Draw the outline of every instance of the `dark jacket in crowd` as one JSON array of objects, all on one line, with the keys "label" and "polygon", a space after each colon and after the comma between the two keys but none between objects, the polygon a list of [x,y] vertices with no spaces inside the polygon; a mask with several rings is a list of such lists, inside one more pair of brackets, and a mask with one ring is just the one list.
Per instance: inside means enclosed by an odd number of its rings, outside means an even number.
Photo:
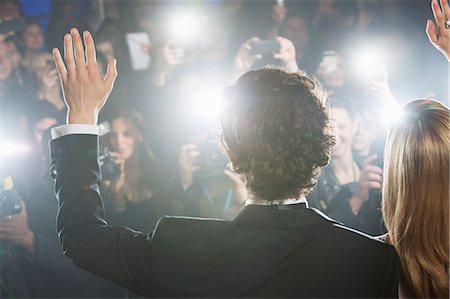
[{"label": "dark jacket in crowd", "polygon": [[322,171],[317,184],[313,191],[307,197],[308,201],[311,206],[320,210],[329,216],[349,227],[374,236],[380,235],[386,233],[386,229],[382,220],[381,207],[381,195],[379,190],[369,190],[369,198],[363,205],[357,216],[354,214],[350,206],[349,201],[356,190],[358,182],[354,182],[343,185],[339,184],[331,165],[327,165]]},{"label": "dark jacket in crowd", "polygon": [[106,280],[74,266],[70,259],[62,254],[55,224],[57,209],[57,202],[51,188],[43,183],[27,191],[24,198],[28,216],[28,226],[35,236],[35,255],[30,255],[22,248],[15,246],[12,254],[7,253],[2,256],[2,275],[3,283],[2,298],[105,298],[118,297],[120,287]]}]

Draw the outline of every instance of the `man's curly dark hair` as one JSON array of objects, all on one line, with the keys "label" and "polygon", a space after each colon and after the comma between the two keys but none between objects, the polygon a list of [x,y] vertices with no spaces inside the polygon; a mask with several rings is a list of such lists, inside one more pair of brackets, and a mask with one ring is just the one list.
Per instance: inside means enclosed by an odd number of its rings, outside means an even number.
[{"label": "man's curly dark hair", "polygon": [[242,176],[249,192],[254,198],[275,202],[307,195],[316,184],[316,179],[320,172],[320,168],[328,164],[331,149],[335,142],[333,131],[326,102],[326,94],[318,82],[301,73],[289,73],[280,69],[268,68],[248,72],[240,77],[234,86],[226,90],[224,105],[221,115],[222,135],[222,140],[232,162],[234,170]]}]

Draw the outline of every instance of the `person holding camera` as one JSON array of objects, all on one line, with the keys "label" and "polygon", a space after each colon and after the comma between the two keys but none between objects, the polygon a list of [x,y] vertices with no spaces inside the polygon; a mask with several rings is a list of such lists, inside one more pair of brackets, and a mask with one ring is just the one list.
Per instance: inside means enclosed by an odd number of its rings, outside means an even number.
[{"label": "person holding camera", "polygon": [[109,114],[110,132],[103,139],[105,157],[102,161],[102,167],[104,180],[102,186],[105,192],[105,202],[108,221],[114,225],[125,226],[145,232],[150,232],[156,223],[157,203],[155,197],[160,187],[164,185],[165,181],[164,169],[154,157],[145,140],[141,115],[136,111],[125,108],[119,108]]},{"label": "person holding camera", "polygon": [[46,101],[52,105],[59,111],[63,111],[65,107],[64,101],[62,97],[62,91],[60,86],[58,83],[58,76],[55,64],[54,63],[51,58],[51,53],[43,52],[36,55],[30,62],[30,70],[34,73],[37,80],[37,96],[38,100]]},{"label": "person holding camera", "polygon": [[231,73],[232,80],[236,80],[239,76],[253,68],[256,68],[272,64],[281,64],[288,70],[292,72],[298,71],[299,69],[296,58],[296,50],[294,44],[288,39],[277,35],[274,40],[262,40],[258,37],[252,37],[245,42],[240,46],[234,61],[233,67]]},{"label": "person holding camera", "polygon": [[358,124],[354,114],[353,105],[348,101],[349,95],[343,93],[334,95],[330,99],[331,112],[335,121],[336,131],[336,144],[333,148],[330,163],[321,173],[316,187],[307,197],[309,203],[314,207],[324,212],[329,216],[341,222],[350,227],[372,235],[378,235],[386,232],[384,227],[381,223],[381,214],[380,209],[381,199],[374,191],[380,190],[381,186],[382,169],[375,162],[379,157],[375,154],[370,155],[362,160],[354,153],[352,148],[358,128]]},{"label": "person holding camera", "polygon": [[159,216],[169,215],[170,216],[186,216],[212,218],[227,219],[232,219],[242,207],[247,197],[247,193],[245,187],[240,179],[236,174],[232,172],[229,166],[229,161],[220,148],[220,141],[216,138],[208,137],[199,142],[191,144],[185,144],[181,146],[178,161],[178,170],[168,184],[159,208]]}]

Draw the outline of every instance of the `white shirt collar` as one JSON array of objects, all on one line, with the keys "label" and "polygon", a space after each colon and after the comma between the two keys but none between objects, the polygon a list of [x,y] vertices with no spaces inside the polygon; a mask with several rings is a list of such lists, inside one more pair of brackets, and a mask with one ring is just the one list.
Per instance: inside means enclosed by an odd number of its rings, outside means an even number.
[{"label": "white shirt collar", "polygon": [[308,203],[305,197],[301,197],[303,198],[295,198],[277,201],[272,201],[253,199],[248,199],[245,201],[245,205],[290,205],[304,203],[308,208]]}]

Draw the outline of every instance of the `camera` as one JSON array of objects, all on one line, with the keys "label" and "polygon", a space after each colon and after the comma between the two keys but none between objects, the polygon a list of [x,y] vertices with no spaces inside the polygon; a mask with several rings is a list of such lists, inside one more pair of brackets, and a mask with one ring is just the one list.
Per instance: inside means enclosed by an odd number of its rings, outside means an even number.
[{"label": "camera", "polygon": [[24,30],[26,25],[26,22],[24,18],[18,18],[20,19],[15,19],[7,21],[1,22],[0,25],[0,34],[4,34],[10,32],[19,32]]},{"label": "camera", "polygon": [[117,180],[120,176],[121,172],[120,168],[115,162],[116,158],[111,155],[111,151],[106,147],[102,148],[99,153],[99,158],[98,158],[101,165],[101,167],[102,179],[110,181],[117,181]]},{"label": "camera", "polygon": [[252,53],[255,54],[259,54],[264,55],[277,53],[281,50],[281,46],[279,42],[276,40],[260,40],[252,45]]},{"label": "camera", "polygon": [[14,186],[12,177],[8,176],[3,179],[3,188],[1,192],[0,205],[0,219],[11,215],[18,214],[21,212],[20,198],[18,190]]},{"label": "camera", "polygon": [[199,155],[199,162],[201,166],[201,170],[196,175],[203,178],[218,176],[223,174],[226,167],[228,163],[228,159],[221,149],[221,146],[218,139],[210,138],[203,142],[198,145]]}]

